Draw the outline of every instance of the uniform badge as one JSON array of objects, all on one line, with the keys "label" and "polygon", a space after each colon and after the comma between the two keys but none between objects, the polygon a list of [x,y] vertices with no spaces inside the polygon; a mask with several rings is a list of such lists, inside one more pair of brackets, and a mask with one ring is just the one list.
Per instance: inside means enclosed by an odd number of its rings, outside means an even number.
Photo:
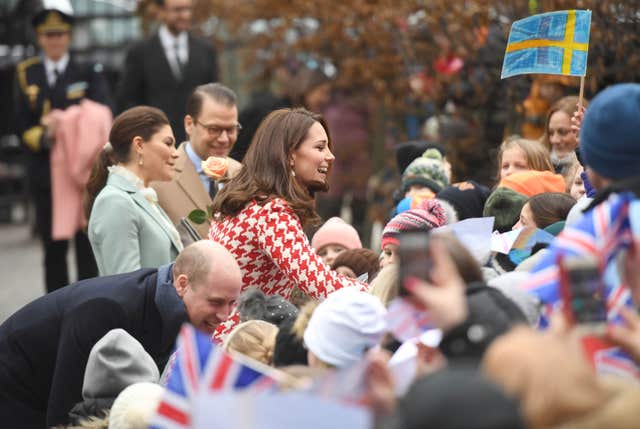
[{"label": "uniform badge", "polygon": [[70,85],[67,88],[66,95],[67,93],[67,99],[75,99],[84,97],[86,91],[88,87],[88,83],[83,81],[81,82],[77,82]]}]

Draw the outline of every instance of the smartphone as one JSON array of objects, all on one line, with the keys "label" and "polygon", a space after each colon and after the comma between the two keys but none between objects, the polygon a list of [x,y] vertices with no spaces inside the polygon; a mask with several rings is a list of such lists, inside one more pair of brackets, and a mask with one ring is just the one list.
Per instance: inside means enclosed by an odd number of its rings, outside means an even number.
[{"label": "smartphone", "polygon": [[563,309],[566,320],[577,328],[594,333],[604,334],[606,329],[607,315],[605,289],[598,260],[592,257],[573,257],[561,260],[561,289],[563,300]]},{"label": "smartphone", "polygon": [[398,256],[399,260],[399,296],[405,296],[410,295],[404,286],[405,279],[409,277],[415,277],[429,282],[432,265],[432,261],[429,244],[430,240],[428,231],[403,232],[399,236]]}]

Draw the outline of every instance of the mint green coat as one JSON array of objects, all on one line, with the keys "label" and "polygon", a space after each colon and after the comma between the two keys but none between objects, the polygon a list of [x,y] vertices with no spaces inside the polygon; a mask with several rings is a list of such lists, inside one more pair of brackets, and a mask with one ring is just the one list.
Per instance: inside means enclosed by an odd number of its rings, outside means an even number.
[{"label": "mint green coat", "polygon": [[88,230],[89,238],[101,276],[128,272],[143,268],[155,267],[172,262],[178,254],[180,248],[179,237],[174,237],[160,217],[163,216],[170,226],[172,221],[158,205],[159,213],[129,180],[117,174],[110,174],[106,185],[97,196],[90,215]]}]

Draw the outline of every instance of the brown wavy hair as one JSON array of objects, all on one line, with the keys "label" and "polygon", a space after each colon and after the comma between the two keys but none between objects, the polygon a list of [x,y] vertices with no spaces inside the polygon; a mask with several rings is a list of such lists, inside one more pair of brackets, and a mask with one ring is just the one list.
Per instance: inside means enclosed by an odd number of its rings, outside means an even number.
[{"label": "brown wavy hair", "polygon": [[[300,219],[302,224],[317,223],[320,219],[315,209],[314,191],[307,188],[291,174],[290,162],[293,152],[301,145],[312,125],[317,122],[321,124],[329,136],[329,130],[322,116],[301,108],[281,109],[271,112],[261,123],[243,160],[243,167],[238,175],[231,179],[217,195],[213,202],[212,212],[223,217],[235,217],[252,199],[262,204],[279,197],[285,200]],[[333,150],[330,136],[329,138],[329,148]],[[321,191],[327,191],[329,186],[325,186]]]}]

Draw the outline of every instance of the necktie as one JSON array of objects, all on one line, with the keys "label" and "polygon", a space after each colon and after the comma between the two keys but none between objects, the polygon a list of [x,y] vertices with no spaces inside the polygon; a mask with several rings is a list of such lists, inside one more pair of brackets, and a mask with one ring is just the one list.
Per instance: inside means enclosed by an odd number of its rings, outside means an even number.
[{"label": "necktie", "polygon": [[183,78],[184,65],[182,61],[181,60],[179,53],[179,43],[176,39],[174,46],[174,53],[176,65],[176,76],[179,81]]},{"label": "necktie", "polygon": [[57,67],[54,67],[53,73],[54,75],[53,83],[52,86],[55,86],[57,83],[62,73]]},{"label": "necktie", "polygon": [[212,201],[214,199],[217,192],[217,183],[215,180],[211,179],[209,185],[209,195]]}]

